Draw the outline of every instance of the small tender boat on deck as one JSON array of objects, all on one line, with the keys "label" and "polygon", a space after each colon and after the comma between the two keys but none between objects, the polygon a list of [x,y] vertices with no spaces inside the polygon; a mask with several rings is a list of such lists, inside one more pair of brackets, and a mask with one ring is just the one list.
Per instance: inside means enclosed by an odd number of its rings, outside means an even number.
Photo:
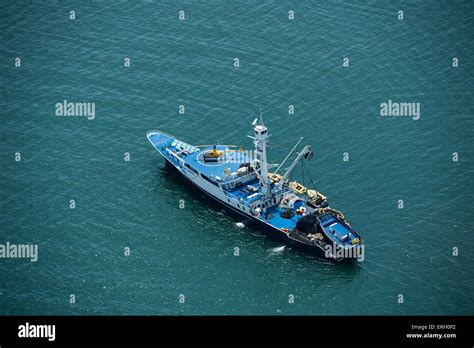
[{"label": "small tender boat on deck", "polygon": [[252,137],[255,147],[253,154],[229,145],[217,145],[194,146],[160,131],[149,131],[146,136],[150,142],[166,161],[192,184],[215,202],[231,213],[252,222],[257,229],[271,238],[321,257],[335,261],[361,259],[364,251],[363,244],[360,236],[349,224],[341,213],[328,207],[327,197],[314,188],[310,189],[299,183],[288,179],[291,172],[299,161],[312,159],[312,149],[306,145],[296,156],[283,175],[277,173],[301,142],[302,137],[274,172],[269,174],[266,151],[268,131],[260,117],[260,122],[254,121],[254,132]]}]

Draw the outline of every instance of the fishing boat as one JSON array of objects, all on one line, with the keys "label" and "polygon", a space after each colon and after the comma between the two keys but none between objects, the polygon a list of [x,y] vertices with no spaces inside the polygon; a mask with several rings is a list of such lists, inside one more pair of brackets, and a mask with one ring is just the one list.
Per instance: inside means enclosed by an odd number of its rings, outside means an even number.
[{"label": "fishing boat", "polygon": [[[298,141],[274,172],[269,172],[267,153],[268,130],[261,116],[252,123],[253,135],[249,137],[253,140],[255,151],[248,151],[229,145],[192,145],[164,132],[153,130],[147,132],[146,137],[156,150],[162,155],[166,162],[195,187],[231,214],[247,222],[272,239],[332,261],[361,259],[363,252],[363,244],[362,239],[346,220],[342,213],[329,207],[326,196],[316,190],[313,183],[313,188],[307,188],[303,184],[290,180],[290,174],[298,163],[310,160],[313,156],[312,148],[308,145],[295,152],[303,138]],[[278,173],[293,153],[294,158],[283,174]]]}]

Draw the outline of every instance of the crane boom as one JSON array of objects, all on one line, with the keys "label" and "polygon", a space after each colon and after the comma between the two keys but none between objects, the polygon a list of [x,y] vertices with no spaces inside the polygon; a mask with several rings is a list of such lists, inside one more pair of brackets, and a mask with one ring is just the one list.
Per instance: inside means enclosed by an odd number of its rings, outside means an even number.
[{"label": "crane boom", "polygon": [[294,161],[292,163],[287,169],[285,173],[278,183],[278,187],[281,188],[284,182],[288,177],[291,172],[299,161],[304,157],[307,159],[311,159],[312,157],[312,150],[310,146],[306,145],[298,154]]},{"label": "crane boom", "polygon": [[278,173],[279,170],[290,156],[299,144],[303,139],[303,137],[300,137],[299,141],[297,142],[288,154],[275,171],[274,174]]}]

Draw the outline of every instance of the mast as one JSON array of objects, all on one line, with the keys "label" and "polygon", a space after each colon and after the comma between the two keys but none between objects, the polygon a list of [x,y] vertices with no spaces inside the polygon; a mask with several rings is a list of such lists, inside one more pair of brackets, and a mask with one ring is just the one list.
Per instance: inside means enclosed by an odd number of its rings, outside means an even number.
[{"label": "mast", "polygon": [[259,161],[260,167],[260,184],[262,191],[265,196],[268,196],[270,192],[270,184],[268,176],[268,165],[266,151],[266,142],[269,136],[267,128],[264,126],[262,114],[260,112],[260,123],[258,124],[257,119],[251,124],[254,125],[254,136],[248,136],[254,140],[255,150],[255,158]]}]

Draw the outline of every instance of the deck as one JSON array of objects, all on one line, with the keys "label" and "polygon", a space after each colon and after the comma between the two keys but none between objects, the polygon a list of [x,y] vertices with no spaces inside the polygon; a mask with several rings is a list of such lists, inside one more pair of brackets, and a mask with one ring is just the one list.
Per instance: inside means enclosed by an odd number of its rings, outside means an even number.
[{"label": "deck", "polygon": [[231,190],[225,192],[229,195],[242,201],[246,203],[251,203],[258,199],[262,194],[259,187],[259,181],[257,178],[246,183],[241,187],[237,187]]},{"label": "deck", "polygon": [[286,228],[289,230],[293,229],[296,225],[301,216],[296,214],[289,219],[280,216],[285,210],[277,206],[274,206],[267,209],[266,216],[266,221],[272,225],[280,229],[282,228]]},{"label": "deck", "polygon": [[163,132],[157,131],[151,131],[147,133],[147,137],[157,150],[165,154],[164,149],[166,148],[178,154],[178,156],[201,173],[214,179],[216,175],[224,179],[225,175],[224,170],[227,169],[230,173],[234,173],[239,169],[241,164],[250,162],[251,158],[247,156],[245,152],[239,152],[226,145],[216,145],[216,149],[219,151],[224,151],[224,159],[219,162],[204,162],[203,155],[207,151],[212,150],[213,146],[210,146],[203,148],[191,145]]}]

